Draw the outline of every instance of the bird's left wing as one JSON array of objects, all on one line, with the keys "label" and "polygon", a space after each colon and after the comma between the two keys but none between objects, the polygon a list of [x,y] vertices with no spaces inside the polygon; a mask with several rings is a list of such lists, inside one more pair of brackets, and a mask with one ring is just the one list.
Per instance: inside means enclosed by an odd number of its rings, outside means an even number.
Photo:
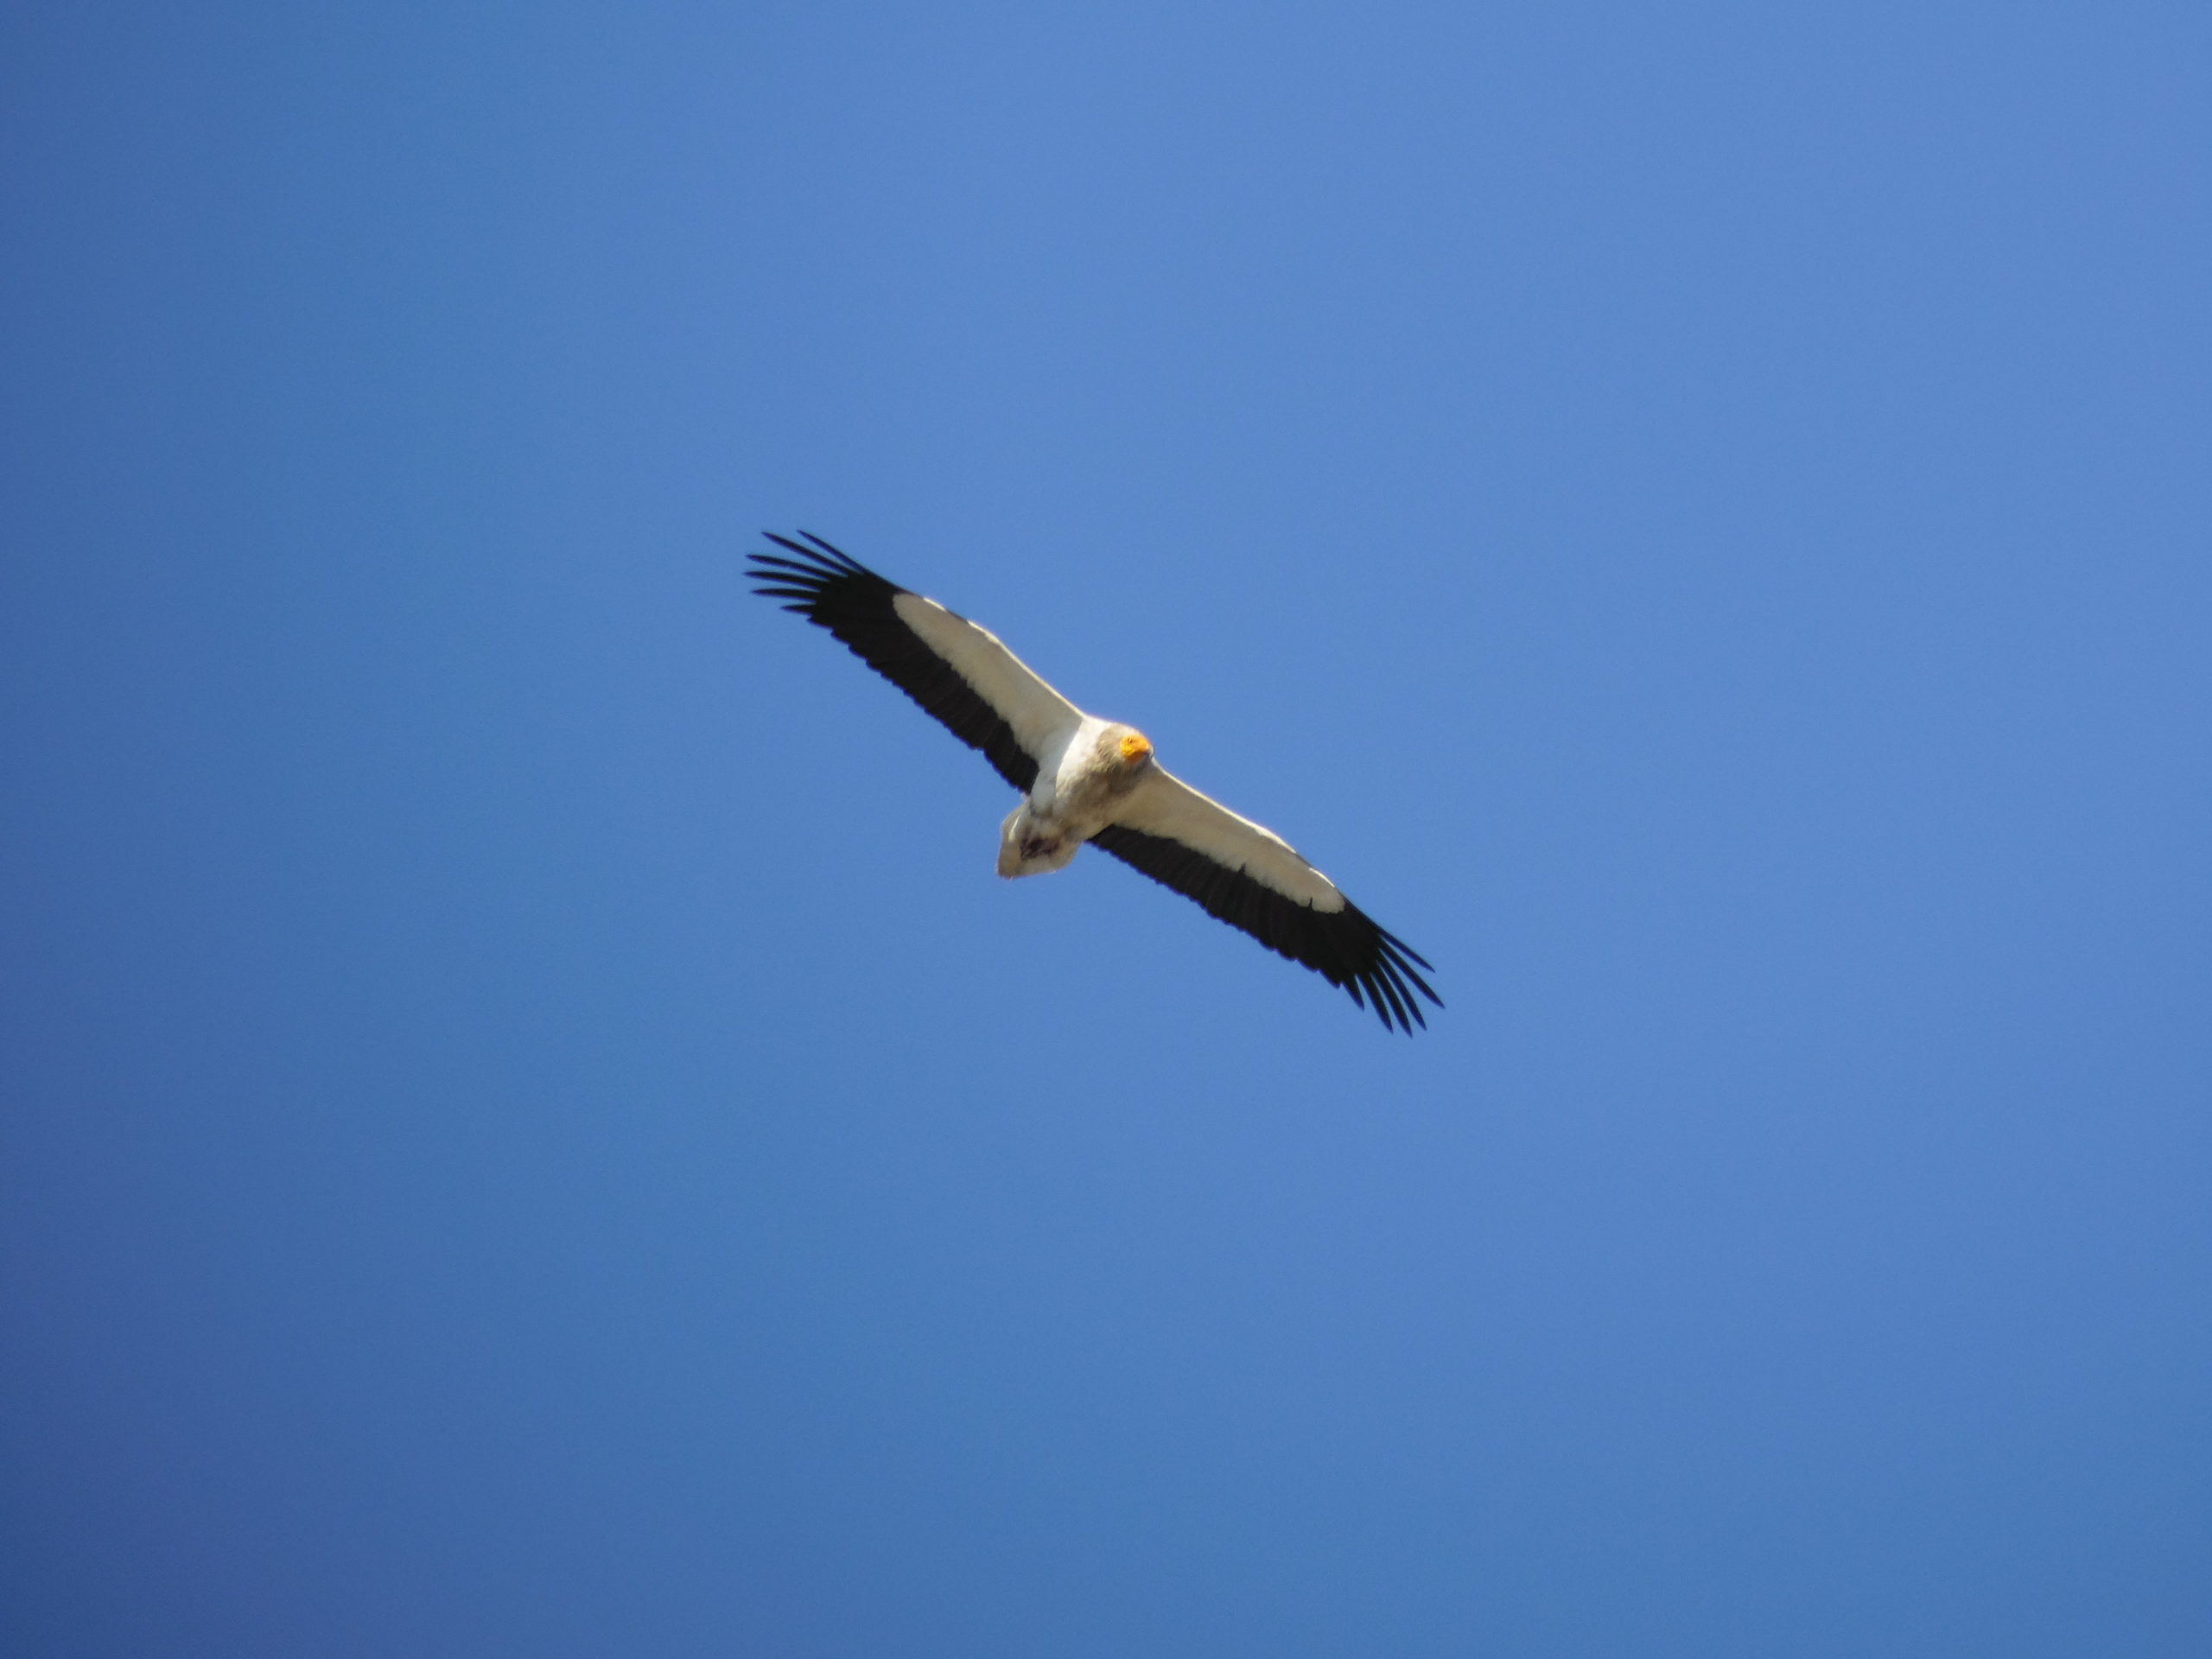
[{"label": "bird's left wing", "polygon": [[1370,1005],[1384,1023],[1410,1032],[1414,1024],[1426,1025],[1414,993],[1443,1005],[1416,969],[1431,964],[1355,906],[1330,880],[1272,832],[1222,806],[1155,765],[1115,810],[1114,821],[1091,836],[1091,843],[1195,901],[1212,914],[1346,989],[1357,1004]]},{"label": "bird's left wing", "polygon": [[1007,782],[1027,792],[1053,738],[1081,721],[1081,712],[1025,665],[991,633],[934,602],[885,580],[819,537],[801,532],[806,546],[771,532],[767,538],[796,556],[751,554],[757,594],[788,601],[784,607],[824,628],[969,746],[980,750]]}]

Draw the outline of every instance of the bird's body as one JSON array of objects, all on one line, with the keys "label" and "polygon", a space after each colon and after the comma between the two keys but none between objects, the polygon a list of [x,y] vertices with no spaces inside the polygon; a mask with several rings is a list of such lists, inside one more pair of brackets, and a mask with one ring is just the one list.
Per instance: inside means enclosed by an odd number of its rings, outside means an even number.
[{"label": "bird's body", "polygon": [[816,537],[804,545],[772,534],[768,538],[798,557],[753,554],[759,591],[825,628],[985,757],[1024,797],[1001,824],[996,870],[1009,879],[1063,869],[1086,842],[1116,856],[1371,1005],[1388,1027],[1425,1024],[1414,993],[1442,1004],[1414,969],[1427,963],[1351,905],[1337,887],[1278,836],[1212,801],[1160,767],[1149,741],[1129,726],[1084,713],[1022,664],[994,635],[928,599],[896,587]]},{"label": "bird's body", "polygon": [[1126,725],[1084,715],[1071,727],[1055,734],[1040,755],[1037,781],[1002,824],[997,871],[1001,876],[1014,877],[1050,873],[1065,867],[1082,843],[1113,821],[1117,810],[1157,772],[1148,741]]}]

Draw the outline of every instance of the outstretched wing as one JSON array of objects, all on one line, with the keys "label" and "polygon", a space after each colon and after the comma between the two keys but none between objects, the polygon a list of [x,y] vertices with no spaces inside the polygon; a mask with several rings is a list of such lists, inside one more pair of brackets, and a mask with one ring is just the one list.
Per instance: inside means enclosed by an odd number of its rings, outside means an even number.
[{"label": "outstretched wing", "polygon": [[1415,970],[1431,964],[1353,906],[1332,883],[1271,831],[1229,810],[1156,766],[1115,811],[1115,821],[1092,836],[1090,842],[1198,904],[1207,912],[1347,990],[1357,1005],[1371,1006],[1385,1026],[1405,1030],[1426,1023],[1414,993],[1441,1007],[1441,1001]]},{"label": "outstretched wing", "polygon": [[1081,721],[1082,713],[1027,667],[991,633],[934,602],[889,582],[820,538],[801,531],[805,545],[770,532],[767,538],[795,556],[758,553],[749,556],[758,594],[789,601],[782,607],[824,628],[965,742],[982,752],[1008,784],[1027,792],[1053,736]]}]

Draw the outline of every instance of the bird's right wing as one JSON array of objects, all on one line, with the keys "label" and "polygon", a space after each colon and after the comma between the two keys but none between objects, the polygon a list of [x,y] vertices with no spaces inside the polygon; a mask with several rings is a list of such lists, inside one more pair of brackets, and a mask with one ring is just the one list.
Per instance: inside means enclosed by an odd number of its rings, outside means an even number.
[{"label": "bird's right wing", "polygon": [[969,746],[980,750],[1007,782],[1027,792],[1052,741],[1081,721],[1082,713],[1017,658],[991,633],[923,596],[897,587],[818,537],[800,532],[808,546],[770,532],[767,538],[797,556],[751,554],[757,594],[788,601],[784,607],[824,628]]},{"label": "bird's right wing", "polygon": [[1347,990],[1357,1004],[1370,1004],[1386,1027],[1426,1026],[1415,992],[1440,1007],[1441,1001],[1416,970],[1430,964],[1353,905],[1335,885],[1272,832],[1224,807],[1155,765],[1115,810],[1114,821],[1091,836],[1091,843],[1195,901],[1211,914]]}]

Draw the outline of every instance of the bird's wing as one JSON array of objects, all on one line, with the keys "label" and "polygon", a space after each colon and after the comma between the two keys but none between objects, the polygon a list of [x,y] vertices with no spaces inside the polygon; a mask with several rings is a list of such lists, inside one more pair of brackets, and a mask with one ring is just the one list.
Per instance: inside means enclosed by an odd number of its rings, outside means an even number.
[{"label": "bird's wing", "polygon": [[895,586],[818,537],[800,532],[808,546],[770,532],[767,538],[792,555],[751,554],[757,594],[787,601],[784,607],[824,628],[973,748],[979,749],[1007,782],[1027,792],[1054,736],[1081,721],[1081,712],[1014,656],[993,634],[927,599]]},{"label": "bird's wing", "polygon": [[1215,917],[1249,933],[1266,946],[1344,988],[1357,1005],[1370,1006],[1385,1024],[1408,1031],[1425,1021],[1414,993],[1441,1007],[1441,1001],[1415,970],[1431,964],[1352,905],[1332,882],[1274,834],[1224,808],[1155,766],[1116,809],[1114,821],[1091,836],[1091,843],[1195,901]]}]

